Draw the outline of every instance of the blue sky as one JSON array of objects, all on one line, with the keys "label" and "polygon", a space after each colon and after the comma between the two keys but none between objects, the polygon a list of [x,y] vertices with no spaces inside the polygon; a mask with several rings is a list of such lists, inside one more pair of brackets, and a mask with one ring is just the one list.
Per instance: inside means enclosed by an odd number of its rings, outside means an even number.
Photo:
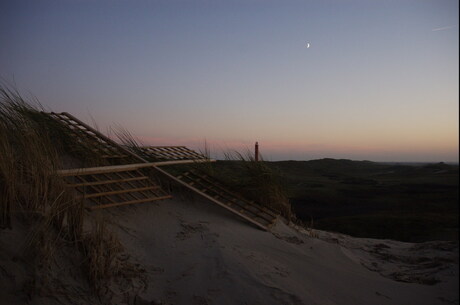
[{"label": "blue sky", "polygon": [[34,94],[42,104],[55,111],[67,111],[88,122],[92,115],[102,130],[117,124],[125,127],[149,145],[186,145],[196,148],[202,147],[205,139],[218,157],[221,151],[250,147],[259,140],[262,153],[270,160],[298,159],[305,160],[326,157],[381,161],[458,161],[458,36],[458,1],[375,1],[261,1],[131,1],[121,0],[99,1],[2,1],[0,12],[0,77],[15,84],[22,92]]}]

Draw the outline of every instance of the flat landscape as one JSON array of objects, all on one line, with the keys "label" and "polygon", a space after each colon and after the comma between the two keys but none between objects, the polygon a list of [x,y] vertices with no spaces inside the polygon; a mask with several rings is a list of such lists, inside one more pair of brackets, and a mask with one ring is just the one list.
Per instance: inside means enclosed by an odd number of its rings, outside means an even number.
[{"label": "flat landscape", "polygon": [[[409,164],[387,163],[330,159],[307,161],[292,161],[266,162],[276,175],[286,191],[296,216],[308,226],[318,229],[339,232],[359,237],[379,238],[413,242],[436,240],[458,240],[458,214],[459,180],[458,165],[439,163],[424,164],[420,163]],[[214,165],[219,176],[229,182],[244,180],[242,166],[238,161],[219,161]]]}]

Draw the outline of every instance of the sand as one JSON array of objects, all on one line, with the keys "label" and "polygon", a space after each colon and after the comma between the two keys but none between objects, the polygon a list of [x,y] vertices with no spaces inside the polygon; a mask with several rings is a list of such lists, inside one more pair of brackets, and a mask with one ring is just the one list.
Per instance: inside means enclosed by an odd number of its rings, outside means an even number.
[{"label": "sand", "polygon": [[[116,232],[125,247],[127,258],[145,270],[144,281],[136,295],[114,297],[111,302],[116,305],[124,302],[131,304],[243,304],[259,305],[278,304],[341,304],[345,305],[374,304],[459,304],[458,281],[458,243],[446,242],[435,242],[415,244],[384,240],[356,238],[340,234],[318,231],[308,231],[291,227],[280,221],[271,232],[265,232],[238,218],[206,200],[175,197],[177,198],[160,202],[96,211],[98,215],[110,221],[112,230]],[[0,264],[0,283],[6,287],[0,300],[1,304],[21,304],[21,290],[16,286],[6,282],[6,273],[15,273],[4,252]],[[89,297],[70,297],[57,299],[47,296],[36,299],[34,304],[61,303],[66,299],[69,304],[98,303],[97,299]],[[0,233],[0,246],[8,245],[9,233]],[[85,289],[85,284],[79,284],[81,288],[75,288],[75,294]],[[62,282],[71,280],[63,275]],[[78,276],[71,281],[78,282]]]},{"label": "sand", "polygon": [[[418,245],[419,250],[410,250],[417,245],[386,240],[361,239],[325,232],[299,232],[280,221],[271,233],[262,231],[239,219],[221,208],[203,200],[176,200],[163,201],[157,204],[132,207],[108,211],[121,239],[127,248],[138,250],[132,253],[151,275],[147,289],[141,295],[142,299],[160,301],[166,304],[393,304],[445,304],[451,301],[458,303],[458,245],[444,242]],[[431,284],[430,279],[440,282],[433,285],[401,282],[401,280],[424,283],[422,279]],[[442,245],[449,249],[443,250]]]}]

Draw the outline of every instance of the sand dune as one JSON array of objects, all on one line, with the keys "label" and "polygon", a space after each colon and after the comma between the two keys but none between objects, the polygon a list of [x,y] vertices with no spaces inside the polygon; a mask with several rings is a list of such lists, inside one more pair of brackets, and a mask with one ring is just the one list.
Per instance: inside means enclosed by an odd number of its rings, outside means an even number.
[{"label": "sand dune", "polygon": [[134,249],[131,253],[147,270],[149,277],[147,290],[140,294],[142,299],[164,304],[443,304],[450,302],[458,302],[458,245],[442,242],[417,245],[392,241],[361,239],[325,232],[316,232],[317,238],[313,238],[280,222],[273,230],[273,234],[259,230],[206,201],[170,200],[155,204],[103,211],[109,215],[127,249]]},{"label": "sand dune", "polygon": [[[142,281],[128,283],[139,288],[136,294],[123,293],[120,289],[108,302],[114,304],[261,304],[346,304],[353,305],[366,304],[458,304],[458,244],[447,242],[437,242],[414,244],[385,240],[360,239],[328,232],[297,230],[280,222],[273,228],[273,232],[264,232],[237,218],[221,208],[201,199],[192,200],[188,198],[167,200],[160,202],[96,211],[94,216],[103,217],[111,222],[111,227],[118,235],[126,250],[126,257],[142,270]],[[82,279],[65,272],[59,276],[66,297],[45,295],[34,299],[30,304],[97,304],[100,300],[89,296],[84,296],[85,286]],[[7,259],[7,255],[3,253],[0,267],[3,272],[0,277],[4,287],[0,300],[1,304],[21,304],[29,302],[18,287],[21,282],[18,277],[10,278],[20,264]],[[0,234],[0,244],[4,247],[11,246],[14,240],[13,231]]]}]

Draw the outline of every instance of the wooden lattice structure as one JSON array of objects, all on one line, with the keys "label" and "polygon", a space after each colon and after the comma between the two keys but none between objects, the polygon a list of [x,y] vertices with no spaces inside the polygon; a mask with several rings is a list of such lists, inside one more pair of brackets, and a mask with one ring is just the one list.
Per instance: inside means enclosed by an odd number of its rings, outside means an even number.
[{"label": "wooden lattice structure", "polygon": [[43,113],[50,117],[68,131],[71,136],[85,149],[90,150],[101,158],[107,160],[109,164],[124,164],[146,162],[146,161],[134,153],[120,145],[93,128],[66,112],[58,113],[50,112],[52,113]]},{"label": "wooden lattice structure", "polygon": [[142,151],[142,156],[146,159],[153,161],[188,161],[186,160],[195,161],[209,161],[210,159],[203,155],[199,153],[184,146],[145,146],[138,149]]},{"label": "wooden lattice structure", "polygon": [[58,174],[63,177],[66,182],[68,187],[74,188],[78,193],[78,198],[87,201],[90,209],[95,209],[149,202],[171,198],[173,197],[168,194],[153,181],[149,174],[152,166],[151,164],[142,163],[138,164],[77,169],[59,171]]},{"label": "wooden lattice structure", "polygon": [[95,209],[149,202],[171,198],[155,181],[152,177],[152,172],[159,173],[171,180],[184,186],[201,196],[226,209],[264,230],[269,230],[278,218],[278,213],[245,198],[227,189],[223,183],[201,172],[190,170],[177,177],[159,167],[176,164],[199,162],[211,162],[216,161],[183,146],[155,146],[137,147],[133,151],[117,143],[68,113],[44,113],[65,128],[73,138],[85,148],[91,150],[110,164],[117,165],[99,167],[61,170],[57,172],[66,182],[67,186],[74,189],[78,194],[78,198],[85,201],[90,209]]},{"label": "wooden lattice structure", "polygon": [[277,212],[262,206],[252,201],[246,199],[240,195],[229,190],[223,183],[212,177],[204,173],[194,170],[188,171],[176,177],[161,169],[157,168],[156,169],[187,188],[226,209],[264,230],[269,230],[271,226],[275,223],[278,217],[278,213]]}]

